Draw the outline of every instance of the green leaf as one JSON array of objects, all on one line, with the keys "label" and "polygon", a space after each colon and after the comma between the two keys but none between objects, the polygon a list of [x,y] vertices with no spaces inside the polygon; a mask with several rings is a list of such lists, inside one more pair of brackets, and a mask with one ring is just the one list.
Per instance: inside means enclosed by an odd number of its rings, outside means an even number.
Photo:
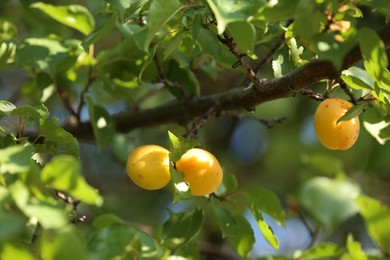
[{"label": "green leaf", "polygon": [[50,113],[45,105],[41,104],[41,105],[33,107],[29,105],[23,105],[13,110],[10,114],[10,116],[24,116],[34,118],[42,119],[46,119],[48,118]]},{"label": "green leaf", "polygon": [[112,144],[114,138],[115,130],[115,125],[114,121],[109,113],[101,106],[95,105],[93,99],[89,96],[85,96],[88,104],[90,121],[91,121],[94,134],[95,138],[96,138],[98,151],[101,152]]},{"label": "green leaf", "polygon": [[58,118],[51,118],[53,119],[44,120],[40,128],[40,132],[39,134],[45,138],[43,144],[37,146],[39,152],[48,153],[53,155],[64,154],[69,154],[78,157],[79,153],[79,145],[77,139],[73,137],[70,133],[65,130],[57,125]]},{"label": "green leaf", "polygon": [[44,183],[52,188],[60,190],[65,192],[71,196],[82,201],[86,203],[98,205],[102,205],[102,199],[95,189],[88,184],[83,177],[81,173],[81,169],[80,162],[75,158],[69,155],[59,155],[61,156],[54,157],[54,159],[45,165],[41,172],[42,180]]},{"label": "green leaf", "polygon": [[43,71],[52,76],[58,76],[58,74],[62,74],[76,63],[78,57],[82,50],[80,46],[80,42],[76,40],[61,40],[53,36],[50,38],[26,38],[18,47],[15,56],[15,63],[26,67]]},{"label": "green leaf", "polygon": [[0,116],[6,116],[10,115],[11,112],[16,109],[16,106],[12,103],[6,100],[0,100]]},{"label": "green leaf", "polygon": [[226,209],[218,206],[215,198],[214,197],[211,201],[210,206],[210,211],[213,218],[222,232],[222,235],[228,237],[237,235],[239,228],[237,224],[234,216]]},{"label": "green leaf", "polygon": [[[25,227],[26,223],[25,224],[26,220],[21,214],[19,214],[12,212],[8,212],[2,209],[0,211],[0,240],[1,242],[9,240],[14,237],[22,231]],[[1,258],[4,259],[6,258]]]},{"label": "green leaf", "polygon": [[293,31],[296,36],[302,41],[303,45],[307,45],[310,41],[314,35],[320,33],[321,27],[321,23],[327,19],[324,14],[318,10],[316,10],[316,2],[309,0],[299,0],[295,10],[295,18],[293,26]]},{"label": "green leaf", "polygon": [[31,167],[32,162],[31,158],[35,150],[32,145],[28,145],[24,146],[11,146],[4,149],[0,149],[0,174],[3,174],[7,172],[13,174],[28,171]]},{"label": "green leaf", "polygon": [[185,152],[194,147],[198,145],[199,145],[198,141],[194,139],[187,139],[183,137],[179,136],[177,136],[171,132],[169,130],[168,132],[170,152],[170,160],[174,162],[178,161]]},{"label": "green leaf", "polygon": [[0,22],[0,42],[3,40],[10,41],[8,40],[12,40],[15,36],[17,32],[17,28],[16,25],[8,21],[1,19]]},{"label": "green leaf", "polygon": [[339,248],[338,245],[330,242],[322,242],[304,251],[300,257],[300,258],[305,259],[323,259],[334,258],[340,256],[343,250]]},{"label": "green leaf", "polygon": [[14,63],[14,59],[17,47],[17,45],[12,42],[1,42],[0,40],[0,68],[1,68],[10,64]]},{"label": "green leaf", "polygon": [[284,21],[290,19],[294,16],[295,12],[295,9],[297,5],[299,0],[279,0],[278,2],[274,2],[270,1],[266,4],[259,8],[258,11],[259,18],[267,21],[272,22],[270,23]]},{"label": "green leaf", "polygon": [[228,237],[230,243],[235,250],[239,255],[245,259],[249,256],[248,255],[252,250],[255,242],[255,238],[253,230],[250,224],[245,217],[238,215],[240,216],[235,216],[235,220],[238,228],[238,233]]},{"label": "green leaf", "polygon": [[300,201],[305,209],[321,224],[327,229],[331,230],[335,228],[344,221],[357,213],[357,208],[354,200],[360,195],[360,188],[356,184],[344,179],[332,179],[325,177],[315,177],[305,183],[301,189],[299,195]]},{"label": "green leaf", "polygon": [[15,105],[8,101],[4,100],[0,100],[0,116],[24,116],[33,118],[44,119],[48,118],[49,114],[48,110],[46,106],[42,104],[37,106],[23,105],[19,107],[16,107]]},{"label": "green leaf", "polygon": [[[357,30],[353,28],[349,28],[346,33],[338,34],[334,32],[322,33],[313,37],[311,40],[311,42],[318,55],[319,58],[323,60],[329,60],[334,64],[336,68],[340,69],[342,65],[345,55],[349,52],[351,48],[355,46],[357,38]],[[340,37],[344,40],[341,41],[335,40],[336,36]]]},{"label": "green leaf", "polygon": [[234,174],[225,171],[224,174],[222,182],[218,187],[215,193],[219,196],[222,196],[226,194],[231,193],[236,191],[238,187],[238,184],[236,176]]},{"label": "green leaf", "polygon": [[162,241],[163,245],[171,249],[176,249],[181,247],[187,244],[193,240],[197,236],[201,229],[203,225],[204,217],[204,211],[198,208],[191,212],[182,212],[176,213],[168,209],[170,217],[163,225],[162,230]]},{"label": "green leaf", "polygon": [[352,234],[349,234],[347,238],[347,253],[344,253],[341,258],[341,260],[366,260],[369,258],[368,257],[364,252],[361,247],[361,244],[353,239],[353,238]]},{"label": "green leaf", "polygon": [[131,0],[105,0],[105,2],[109,3],[111,5],[121,12],[124,12],[135,2]]},{"label": "green leaf", "polygon": [[390,139],[390,134],[388,131],[388,127],[390,124],[390,122],[387,121],[383,119],[375,109],[368,109],[364,114],[363,120],[364,118],[363,124],[366,130],[377,140],[379,144],[384,145],[388,139],[389,141]]},{"label": "green leaf", "polygon": [[361,90],[373,90],[373,87],[374,83],[367,72],[359,67],[353,66],[343,71],[341,77],[344,82],[350,87],[354,89]]},{"label": "green leaf", "polygon": [[229,24],[227,28],[227,29],[229,33],[233,38],[235,43],[236,43],[240,50],[248,54],[252,53],[254,48],[255,42],[256,31],[254,26],[250,23],[246,21],[237,21],[239,22],[234,22]]},{"label": "green leaf", "polygon": [[305,165],[309,167],[316,173],[320,173],[326,175],[330,177],[335,177],[341,175],[341,176],[345,175],[343,168],[343,161],[339,158],[330,155],[322,154],[315,154],[307,156],[303,156],[302,161]]},{"label": "green leaf", "polygon": [[0,259],[8,259],[29,260],[35,260],[36,258],[31,254],[29,250],[26,246],[24,247],[23,248],[22,243],[17,243],[3,242],[0,246]]},{"label": "green leaf", "polygon": [[184,175],[180,172],[176,170],[172,164],[170,164],[171,185],[173,193],[173,203],[177,203],[184,200],[192,198],[192,196],[190,188],[188,184],[188,183],[183,182]]},{"label": "green leaf", "polygon": [[170,40],[165,48],[164,47],[163,56],[164,60],[166,60],[178,47],[182,40],[184,36],[184,34],[183,32],[179,32]]},{"label": "green leaf", "polygon": [[59,230],[47,230],[43,232],[40,243],[41,253],[43,258],[49,260],[58,260],[81,259],[87,259],[87,253],[84,242],[76,229],[73,226],[69,225]]},{"label": "green leaf", "polygon": [[96,228],[104,228],[108,226],[110,226],[114,224],[125,224],[125,222],[117,216],[113,214],[109,213],[105,214],[104,214],[97,217],[93,220],[92,226]]},{"label": "green leaf", "polygon": [[101,26],[95,29],[91,32],[82,40],[81,45],[84,49],[87,52],[90,45],[95,43],[112,31],[115,28],[117,20],[117,14],[113,14],[107,22],[106,22]]},{"label": "green leaf", "polygon": [[92,31],[95,25],[95,22],[93,17],[87,8],[83,6],[79,5],[56,6],[49,4],[47,4],[40,2],[31,5],[32,8],[36,8],[42,11],[49,16],[55,20],[65,25],[77,30],[85,35],[86,35]]},{"label": "green leaf", "polygon": [[277,221],[278,224],[284,226],[285,222],[285,213],[282,207],[279,199],[273,192],[269,190],[264,188],[259,188],[257,187],[249,189],[248,194],[250,196],[251,210],[253,212],[258,212],[260,211],[267,214]]},{"label": "green leaf", "polygon": [[181,3],[177,0],[152,0],[149,10],[148,19],[148,32],[144,44],[144,49],[147,49],[150,43],[155,36],[158,32],[181,8]]},{"label": "green leaf", "polygon": [[[166,72],[166,74],[167,78],[173,82],[180,84],[184,89],[187,93],[193,96],[198,96],[200,92],[200,88],[198,80],[192,71],[187,68],[180,68],[179,64],[176,61],[172,60],[168,63],[168,68]],[[181,97],[181,93],[177,93],[178,91],[172,88],[171,92],[179,97]]]},{"label": "green leaf", "polygon": [[342,117],[337,120],[337,123],[344,121],[348,121],[354,119],[354,118],[359,116],[361,113],[367,109],[369,105],[368,102],[362,102],[350,108]]},{"label": "green leaf", "polygon": [[356,200],[359,212],[363,218],[365,222],[369,234],[372,239],[379,247],[383,252],[390,253],[390,208],[385,205],[379,201],[369,197],[365,196],[359,196]]},{"label": "green leaf", "polygon": [[44,229],[57,228],[63,227],[68,223],[67,212],[61,207],[44,202],[32,197],[28,189],[25,184],[18,180],[9,187],[10,193],[13,199],[20,210],[27,216],[31,218],[37,219]]},{"label": "green leaf", "polygon": [[273,232],[273,231],[269,225],[262,219],[258,219],[256,220],[259,228],[267,242],[275,249],[278,249],[279,247],[279,243],[278,239]]},{"label": "green leaf", "polygon": [[222,34],[225,30],[228,24],[233,22],[240,21],[246,21],[248,17],[247,9],[250,8],[250,4],[246,1],[222,0],[207,0],[207,2],[214,14],[216,19],[217,23],[218,34]]},{"label": "green leaf", "polygon": [[88,239],[88,247],[89,253],[88,255],[90,259],[160,259],[162,258],[159,244],[148,234],[130,225],[116,223],[112,223],[111,225],[97,229],[91,232]]},{"label": "green leaf", "polygon": [[367,28],[362,28],[359,30],[358,39],[360,48],[364,60],[364,64],[365,68],[372,79],[378,82],[380,86],[390,91],[390,73],[387,69],[388,61],[384,44],[375,31]]}]

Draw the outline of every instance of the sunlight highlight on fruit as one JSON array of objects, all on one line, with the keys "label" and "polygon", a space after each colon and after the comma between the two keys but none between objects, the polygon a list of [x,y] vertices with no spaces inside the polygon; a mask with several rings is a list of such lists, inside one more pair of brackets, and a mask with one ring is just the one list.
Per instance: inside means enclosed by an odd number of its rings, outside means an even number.
[{"label": "sunlight highlight on fruit", "polygon": [[191,195],[201,196],[208,195],[214,192],[218,187],[222,180],[223,176],[223,172],[221,167],[218,161],[214,155],[207,151],[202,149],[194,148],[187,151],[176,163],[176,169],[181,172],[182,172],[184,176],[183,181],[188,182],[191,190]]},{"label": "sunlight highlight on fruit", "polygon": [[170,181],[169,162],[169,151],[161,146],[155,145],[145,145],[137,148],[130,153],[128,157],[126,168],[127,173],[130,178],[135,184],[144,189],[149,190],[155,190],[160,189],[167,185]]}]

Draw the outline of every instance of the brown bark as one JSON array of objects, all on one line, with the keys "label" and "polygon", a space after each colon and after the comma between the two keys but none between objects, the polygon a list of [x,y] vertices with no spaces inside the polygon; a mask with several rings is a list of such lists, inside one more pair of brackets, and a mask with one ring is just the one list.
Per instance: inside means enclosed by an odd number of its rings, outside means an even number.
[{"label": "brown bark", "polygon": [[[117,132],[127,132],[140,127],[147,127],[169,123],[185,123],[189,122],[195,118],[203,116],[212,108],[218,112],[241,109],[253,109],[257,106],[265,102],[282,98],[291,97],[301,90],[323,79],[333,79],[338,77],[341,71],[349,67],[362,60],[362,57],[358,46],[356,46],[345,56],[342,67],[339,71],[333,66],[331,62],[323,60],[314,60],[280,78],[261,81],[258,86],[249,86],[245,88],[234,88],[224,92],[212,95],[183,99],[162,105],[154,108],[119,114],[113,116],[116,126]],[[78,139],[93,139],[93,134],[92,127],[90,122],[85,122],[72,125],[69,124],[63,127]],[[387,49],[390,45],[390,24],[378,32]]]}]

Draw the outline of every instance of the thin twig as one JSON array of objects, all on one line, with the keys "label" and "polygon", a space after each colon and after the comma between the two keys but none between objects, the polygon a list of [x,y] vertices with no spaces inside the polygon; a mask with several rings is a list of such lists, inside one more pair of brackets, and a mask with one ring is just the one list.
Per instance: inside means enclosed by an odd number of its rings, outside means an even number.
[{"label": "thin twig", "polygon": [[299,93],[305,96],[307,96],[317,101],[323,101],[325,98],[322,94],[315,92],[312,90],[308,89],[304,89],[299,92]]},{"label": "thin twig", "polygon": [[184,138],[188,139],[200,129],[207,121],[210,116],[216,113],[216,108],[212,106],[209,109],[204,115],[194,122],[192,126],[183,136]]},{"label": "thin twig", "polygon": [[173,82],[167,78],[164,70],[159,58],[157,54],[156,53],[153,57],[153,59],[156,65],[158,72],[159,76],[159,80],[165,85],[169,87],[178,91],[180,96],[186,96],[186,91],[185,91],[183,86],[182,85],[175,82]]},{"label": "thin twig", "polygon": [[90,66],[88,74],[88,79],[81,92],[80,93],[80,98],[78,107],[76,113],[76,117],[77,121],[80,121],[81,113],[83,108],[85,104],[85,96],[93,82],[96,80],[96,77],[92,76],[92,69]]},{"label": "thin twig", "polygon": [[218,37],[219,41],[226,46],[233,55],[237,58],[237,62],[231,66],[234,68],[238,67],[240,65],[244,68],[246,72],[248,77],[253,84],[258,87],[261,83],[260,79],[256,77],[256,73],[255,73],[250,65],[246,62],[245,62],[243,58],[248,55],[244,53],[239,52],[233,38],[230,37],[226,31],[223,33],[223,37],[219,36]]},{"label": "thin twig", "polygon": [[349,96],[351,103],[353,103],[355,105],[359,104],[358,103],[356,98],[351,90],[352,89],[349,89],[345,82],[339,77],[337,80],[338,83],[345,93],[345,94]]},{"label": "thin twig", "polygon": [[70,101],[68,93],[65,90],[61,89],[57,84],[56,88],[59,95],[64,104],[66,109],[71,113],[71,115],[75,116],[77,119],[77,114],[73,108],[72,105],[71,101]]}]

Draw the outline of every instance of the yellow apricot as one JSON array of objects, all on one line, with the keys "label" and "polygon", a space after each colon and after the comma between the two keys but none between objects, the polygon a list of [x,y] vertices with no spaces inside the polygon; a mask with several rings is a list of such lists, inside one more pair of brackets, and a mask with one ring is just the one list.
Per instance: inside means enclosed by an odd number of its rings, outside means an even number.
[{"label": "yellow apricot", "polygon": [[149,190],[155,190],[160,189],[167,185],[171,179],[169,169],[169,151],[161,146],[155,145],[145,145],[137,148],[130,153],[128,157],[126,168],[127,173],[130,178],[135,184],[144,189]]},{"label": "yellow apricot", "polygon": [[177,161],[175,166],[178,171],[182,172],[184,176],[183,181],[188,183],[191,190],[191,195],[201,196],[208,195],[212,193],[217,189],[221,182],[223,177],[223,172],[221,167],[217,159],[214,155],[207,151],[202,149],[194,148],[189,150],[184,154],[182,156],[179,161]]},{"label": "yellow apricot", "polygon": [[359,135],[360,127],[359,119],[357,116],[351,120],[345,121],[337,122],[353,105],[346,100],[338,98],[329,98],[322,101],[315,112],[314,121],[314,128],[319,142],[328,149],[338,150],[345,150],[350,148],[356,141]]}]

